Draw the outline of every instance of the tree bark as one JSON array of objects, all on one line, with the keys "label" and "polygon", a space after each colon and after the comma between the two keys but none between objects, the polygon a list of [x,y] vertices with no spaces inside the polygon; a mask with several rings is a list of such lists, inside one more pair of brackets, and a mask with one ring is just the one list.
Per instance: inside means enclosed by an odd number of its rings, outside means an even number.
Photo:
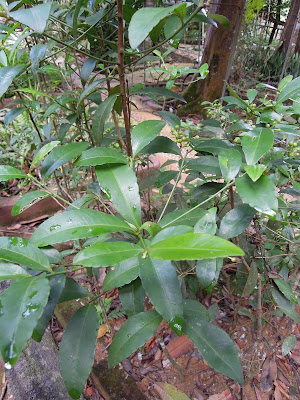
[{"label": "tree bark", "polygon": [[180,116],[185,116],[192,113],[200,113],[204,110],[201,104],[204,101],[213,101],[218,98],[221,97],[225,79],[228,74],[241,23],[241,17],[243,14],[246,0],[237,0],[234,2],[231,0],[217,0],[211,4],[209,11],[212,14],[220,14],[226,16],[230,22],[229,28],[224,28],[221,24],[216,28],[212,25],[208,25],[206,36],[204,52],[202,59],[202,63],[208,63],[209,67],[209,74],[205,79],[191,84],[186,91],[183,96],[188,103],[177,111]]},{"label": "tree bark", "polygon": [[[289,52],[292,54],[294,53],[296,48],[300,46],[296,42],[299,37],[300,9],[300,0],[292,0],[290,10],[286,21],[285,26],[282,32],[281,37],[282,44],[279,49],[279,52],[285,54]],[[290,45],[291,42],[291,47]]]}]

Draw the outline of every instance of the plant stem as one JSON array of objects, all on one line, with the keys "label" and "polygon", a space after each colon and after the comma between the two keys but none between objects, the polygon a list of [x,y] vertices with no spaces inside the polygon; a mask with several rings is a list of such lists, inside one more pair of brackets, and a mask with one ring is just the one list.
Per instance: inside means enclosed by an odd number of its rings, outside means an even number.
[{"label": "plant stem", "polygon": [[158,339],[159,343],[167,358],[176,370],[178,371],[180,379],[183,383],[185,380],[185,378],[182,369],[178,364],[173,358],[170,354],[166,347],[164,343],[156,333],[155,335],[157,339]]}]

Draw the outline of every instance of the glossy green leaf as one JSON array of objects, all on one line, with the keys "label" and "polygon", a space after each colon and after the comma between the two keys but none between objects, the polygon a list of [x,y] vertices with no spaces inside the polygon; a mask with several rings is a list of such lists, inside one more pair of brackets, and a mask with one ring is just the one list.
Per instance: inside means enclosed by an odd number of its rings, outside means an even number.
[{"label": "glossy green leaf", "polygon": [[161,400],[189,400],[189,396],[188,398],[184,393],[180,391],[174,386],[170,384],[166,383],[159,382],[154,384],[154,388],[155,390],[158,394]]},{"label": "glossy green leaf", "polygon": [[111,163],[112,164],[127,164],[127,162],[123,155],[115,150],[108,148],[100,147],[96,147],[85,151],[82,154],[76,161],[74,164],[76,166],[91,166],[102,165]]},{"label": "glossy green leaf", "polygon": [[0,349],[6,369],[10,369],[16,363],[28,340],[31,336],[32,332],[46,305],[50,290],[48,281],[44,274],[38,277],[30,277],[21,279],[13,284],[7,289],[3,293],[0,298],[0,325],[6,328],[1,330],[0,341]]},{"label": "glossy green leaf", "polygon": [[27,175],[21,171],[13,167],[4,165],[0,165],[0,181],[7,181],[11,179],[18,179],[27,178]]},{"label": "glossy green leaf", "polygon": [[31,269],[42,271],[48,271],[52,272],[49,261],[46,255],[39,249],[35,246],[27,242],[25,239],[17,237],[0,237],[0,258],[11,262],[23,265]]},{"label": "glossy green leaf", "polygon": [[135,258],[128,259],[118,264],[114,268],[109,270],[106,275],[103,284],[103,291],[106,292],[113,289],[118,288],[127,284],[131,282],[137,278],[139,274],[139,262],[138,257],[133,257]]},{"label": "glossy green leaf", "polygon": [[210,315],[208,311],[202,304],[195,300],[185,299],[183,301],[183,308],[184,318],[189,317],[196,317],[201,320],[209,322],[211,319]]},{"label": "glossy green leaf", "polygon": [[238,173],[239,173],[242,162],[242,157],[241,153],[237,150],[233,149],[227,149],[229,150],[224,150],[220,152],[219,153],[219,164],[223,177],[226,182],[230,181],[235,178]]},{"label": "glossy green leaf", "polygon": [[272,130],[268,128],[256,128],[251,132],[251,136],[244,135],[241,142],[244,154],[245,154],[246,161],[248,165],[252,165],[256,164],[263,155],[272,148],[274,140],[274,135]]},{"label": "glossy green leaf", "polygon": [[199,283],[201,287],[205,289],[208,288],[215,278],[217,272],[219,268],[217,268],[217,264],[222,264],[223,260],[221,259],[206,259],[202,260],[198,260],[196,264],[196,275]]},{"label": "glossy green leaf", "polygon": [[68,301],[77,299],[87,297],[91,295],[91,293],[81,285],[72,278],[68,277],[66,277],[65,285],[64,286],[61,294],[59,298],[58,303],[62,303]]},{"label": "glossy green leaf", "polygon": [[85,150],[86,150],[89,144],[85,142],[74,142],[76,143],[71,143],[54,148],[51,152],[45,159],[42,165],[41,170],[41,174],[44,179],[50,176],[52,172],[53,172],[58,168],[68,162],[76,158]]},{"label": "glossy green leaf", "polygon": [[104,78],[99,80],[94,81],[85,88],[80,95],[79,99],[78,100],[77,106],[79,106],[83,100],[87,98],[90,95],[97,90],[97,86],[99,85],[107,79]]},{"label": "glossy green leaf", "polygon": [[171,98],[179,100],[185,103],[187,102],[184,99],[184,98],[177,94],[177,93],[165,88],[155,87],[148,87],[146,88],[140,89],[135,92],[138,94],[142,94],[151,96],[155,96]]},{"label": "glossy green leaf", "polygon": [[283,280],[279,278],[273,278],[273,280],[280,291],[288,300],[294,303],[297,303],[297,298],[293,292],[293,291],[291,287],[288,283]]},{"label": "glossy green leaf", "polygon": [[137,179],[132,169],[126,165],[109,165],[105,166],[100,166],[96,167],[96,172],[97,178],[102,190],[106,195],[116,209],[122,216],[125,220],[137,226],[141,226],[141,205],[138,185],[137,183]]},{"label": "glossy green leaf", "polygon": [[101,145],[103,138],[104,129],[106,121],[107,121],[111,114],[114,105],[118,96],[119,95],[112,95],[108,97],[98,106],[98,107],[95,112],[92,119],[92,135],[96,146],[101,146]]},{"label": "glossy green leaf", "polygon": [[166,228],[165,228],[155,235],[155,237],[153,238],[151,243],[154,244],[171,237],[178,235],[187,233],[191,233],[193,232],[193,228],[189,226],[185,225],[178,225],[176,226],[170,226]]},{"label": "glossy green leaf", "polygon": [[77,210],[69,210],[56,215],[43,222],[35,231],[31,237],[29,242],[37,246],[43,247],[47,245],[72,240],[92,237],[103,233],[125,231],[133,231],[126,222],[112,215],[107,214],[95,210],[85,209],[79,209]]},{"label": "glossy green leaf", "polygon": [[142,252],[142,248],[127,242],[102,242],[96,243],[85,249],[77,254],[74,259],[74,264],[96,267],[106,267],[111,265],[115,265],[125,260],[133,257],[137,255]]},{"label": "glossy green leaf", "polygon": [[194,232],[197,233],[204,233],[213,235],[215,234],[217,229],[216,220],[216,215],[217,209],[218,208],[214,207],[206,211],[206,212],[204,216],[199,219],[194,228]]},{"label": "glossy green leaf", "polygon": [[138,278],[133,281],[119,288],[118,291],[119,297],[123,307],[125,310],[128,317],[130,317],[134,315],[144,311],[145,305],[145,291],[139,278]]},{"label": "glossy green leaf", "polygon": [[32,337],[35,341],[40,342],[48,325],[60,297],[63,289],[65,285],[66,277],[65,275],[52,276],[49,280],[50,290],[48,301],[44,309],[42,314],[37,323],[33,331]]},{"label": "glossy green leaf", "polygon": [[162,136],[158,136],[148,145],[143,148],[140,152],[140,154],[149,154],[164,153],[168,153],[177,155],[181,155],[181,152],[179,148],[174,141],[173,141],[167,137]]},{"label": "glossy green leaf", "polygon": [[294,335],[290,335],[285,338],[282,344],[282,355],[285,356],[291,352],[296,345],[297,341],[296,336]]},{"label": "glossy green leaf", "polygon": [[52,4],[51,2],[47,2],[49,3],[40,4],[30,8],[25,9],[21,9],[14,11],[9,14],[14,20],[19,22],[29,27],[37,33],[42,34],[45,30],[48,18],[49,18]]},{"label": "glossy green leaf", "polygon": [[244,168],[248,175],[252,180],[254,182],[256,182],[261,176],[266,169],[266,166],[262,164],[257,164],[255,165],[245,165]]},{"label": "glossy green leaf", "polygon": [[228,18],[222,15],[218,14],[209,14],[208,12],[207,16],[220,23],[224,28],[228,28],[230,24],[230,22]]},{"label": "glossy green leaf", "polygon": [[146,230],[152,237],[152,238],[159,233],[162,229],[159,225],[150,221],[146,221],[141,227],[140,229],[142,232],[142,229]]},{"label": "glossy green leaf", "polygon": [[230,142],[223,140],[215,138],[211,139],[205,139],[196,142],[195,150],[199,152],[206,152],[214,154],[218,154],[222,151],[226,150],[227,149],[234,149],[235,147]]},{"label": "glossy green leaf", "polygon": [[11,263],[0,261],[0,282],[3,281],[13,279],[17,279],[22,278],[30,276],[29,275],[24,269],[17,265]]},{"label": "glossy green leaf", "polygon": [[203,217],[205,213],[206,212],[202,209],[196,208],[198,209],[190,210],[192,209],[187,209],[177,210],[169,213],[161,219],[161,220],[158,224],[163,228],[170,226],[184,225],[191,226],[195,226],[199,219]]},{"label": "glossy green leaf", "polygon": [[175,126],[181,127],[181,121],[179,117],[175,114],[171,112],[165,111],[158,111],[157,114],[167,122],[171,127],[171,128],[175,128]]},{"label": "glossy green leaf", "polygon": [[144,258],[146,259],[140,258],[140,275],[143,286],[151,302],[155,308],[163,317],[167,322],[171,322],[177,317],[182,317],[183,313],[182,295],[181,293],[180,284],[175,270],[170,261],[155,260],[150,257]]},{"label": "glossy green leaf", "polygon": [[231,210],[225,215],[221,221],[219,232],[219,236],[225,239],[229,239],[237,236],[244,232],[249,225],[256,213],[256,210],[247,204],[242,204]]},{"label": "glossy green leaf", "polygon": [[161,20],[165,18],[179,6],[181,5],[179,4],[173,6],[164,8],[156,8],[146,7],[142,8],[135,12],[131,19],[128,30],[129,42],[132,49],[136,49],[146,38],[152,30]]},{"label": "glossy green leaf", "polygon": [[278,207],[278,201],[276,195],[275,188],[274,184],[269,177],[264,175],[259,178],[255,183],[246,175],[239,178],[237,178],[235,182],[238,193],[245,203],[249,204],[250,206],[254,208],[258,211],[265,213],[269,215],[275,215],[275,211]]},{"label": "glossy green leaf", "polygon": [[59,144],[60,144],[60,141],[53,141],[49,143],[48,143],[41,148],[36,154],[32,162],[32,165],[37,165],[37,163],[43,159],[51,150]]},{"label": "glossy green leaf", "polygon": [[134,157],[146,146],[156,138],[165,125],[165,122],[157,120],[148,120],[140,123],[134,127],[131,133],[131,138],[133,157]]},{"label": "glossy green leaf", "polygon": [[13,81],[23,70],[24,69],[24,65],[17,65],[19,66],[14,66],[4,67],[0,68],[0,80],[1,84],[0,93],[0,98],[2,97],[5,92],[6,92]]},{"label": "glossy green leaf", "polygon": [[26,109],[25,107],[19,107],[9,110],[5,115],[3,121],[5,126],[6,126],[12,122],[16,117],[23,113]]},{"label": "glossy green leaf", "polygon": [[293,304],[277,290],[275,288],[271,288],[271,293],[274,299],[278,306],[285,314],[296,322],[300,322],[300,315],[296,312],[295,307],[295,305]]},{"label": "glossy green leaf", "polygon": [[149,340],[151,339],[163,318],[154,310],[143,312],[130,317],[121,327],[114,338],[109,349],[108,360],[109,369],[121,362]]},{"label": "glossy green leaf", "polygon": [[252,103],[255,99],[258,93],[259,92],[255,89],[248,89],[247,92],[247,96],[249,100],[250,103]]},{"label": "glossy green leaf", "polygon": [[286,85],[280,93],[277,99],[277,103],[281,103],[293,97],[298,94],[299,94],[300,88],[300,77],[298,77],[296,78]]},{"label": "glossy green leaf", "polygon": [[219,164],[218,158],[211,156],[202,156],[188,161],[186,164],[187,169],[195,171],[213,175],[222,176]]},{"label": "glossy green leaf", "polygon": [[204,234],[186,233],[169,238],[152,245],[150,243],[149,254],[150,256],[156,259],[169,260],[194,260],[208,258],[226,257],[231,256],[244,255],[243,251],[232,243],[218,237],[212,235]]},{"label": "glossy green leaf", "polygon": [[258,276],[258,272],[257,267],[255,262],[252,262],[251,265],[247,280],[246,285],[245,283],[244,289],[242,295],[243,297],[248,296],[253,292],[257,285]]},{"label": "glossy green leaf", "polygon": [[75,399],[79,398],[92,368],[94,362],[94,358],[99,322],[97,311],[95,306],[91,304],[79,309],[73,316],[67,326],[62,338],[59,351],[59,368],[66,387],[70,396]]},{"label": "glossy green leaf", "polygon": [[78,18],[80,10],[84,2],[84,0],[77,0],[74,11],[73,16],[73,27],[72,32],[74,39],[77,35],[77,30]]},{"label": "glossy green leaf", "polygon": [[53,247],[49,245],[50,246],[48,246],[41,248],[42,252],[46,255],[49,260],[50,264],[58,264],[63,262],[63,258],[62,256],[57,249]]},{"label": "glossy green leaf", "polygon": [[243,372],[241,366],[236,346],[225,331],[206,321],[202,321],[197,318],[197,316],[187,316],[185,319],[184,332],[187,336],[195,345],[206,362],[217,371],[233,379],[242,385],[244,382]]},{"label": "glossy green leaf", "polygon": [[97,63],[97,60],[93,58],[88,58],[83,64],[80,73],[80,77],[85,81],[87,81],[89,78]]},{"label": "glossy green leaf", "polygon": [[211,181],[203,184],[195,188],[195,189],[192,194],[192,199],[199,203],[208,200],[211,196],[212,198],[216,196],[218,192],[221,192],[225,185],[225,183]]},{"label": "glossy green leaf", "polygon": [[30,207],[34,204],[45,198],[49,197],[50,195],[49,193],[42,191],[32,191],[34,192],[29,192],[25,194],[20,198],[17,201],[14,205],[11,212],[12,216],[15,216],[20,214]]}]

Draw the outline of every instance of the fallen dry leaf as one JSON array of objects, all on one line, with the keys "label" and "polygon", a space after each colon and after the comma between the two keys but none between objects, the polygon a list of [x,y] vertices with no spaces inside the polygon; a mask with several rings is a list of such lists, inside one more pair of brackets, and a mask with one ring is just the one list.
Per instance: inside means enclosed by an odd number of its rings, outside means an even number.
[{"label": "fallen dry leaf", "polygon": [[219,394],[216,394],[209,397],[208,400],[233,400],[232,397],[232,395],[229,389],[226,389],[226,390]]},{"label": "fallen dry leaf", "polygon": [[275,385],[274,398],[276,400],[283,400],[283,397],[282,397],[280,389],[277,381],[275,381],[274,384]]},{"label": "fallen dry leaf", "polygon": [[159,396],[161,400],[190,400],[184,393],[176,389],[176,387],[172,385],[165,383],[156,383],[154,386],[154,390],[156,391]]},{"label": "fallen dry leaf", "polygon": [[277,365],[274,359],[267,358],[264,363],[262,369],[261,379],[260,384],[260,389],[264,392],[268,392],[272,390],[273,384],[277,377]]},{"label": "fallen dry leaf", "polygon": [[[177,358],[183,355],[184,355],[190,351],[194,348],[194,344],[183,334],[182,336],[173,338],[170,342],[166,347],[170,354],[173,358]],[[165,354],[162,358],[166,358]]]},{"label": "fallen dry leaf", "polygon": [[99,339],[104,336],[107,332],[108,329],[106,324],[104,323],[105,324],[101,324],[98,331],[97,339]]}]

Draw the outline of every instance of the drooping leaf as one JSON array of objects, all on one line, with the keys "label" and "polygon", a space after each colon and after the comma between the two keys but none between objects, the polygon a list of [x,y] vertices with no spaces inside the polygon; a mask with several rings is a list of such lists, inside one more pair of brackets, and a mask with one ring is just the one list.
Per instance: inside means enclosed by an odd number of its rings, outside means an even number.
[{"label": "drooping leaf", "polygon": [[286,85],[280,93],[277,99],[277,103],[281,103],[293,97],[298,94],[299,94],[300,86],[300,77],[294,78],[291,82]]},{"label": "drooping leaf", "polygon": [[277,290],[275,288],[271,288],[271,293],[274,299],[278,306],[285,314],[296,322],[300,322],[300,315],[296,312],[295,307],[295,305],[293,304]]},{"label": "drooping leaf", "polygon": [[42,191],[32,191],[34,192],[29,192],[25,194],[20,198],[17,200],[13,207],[11,212],[12,216],[15,216],[20,214],[37,202],[50,196],[50,194],[46,192]]},{"label": "drooping leaf", "polygon": [[25,9],[21,9],[14,11],[9,14],[14,20],[19,22],[29,27],[36,32],[42,34],[45,30],[48,18],[49,18],[52,4],[51,2],[47,2],[49,3],[40,4],[30,8]]},{"label": "drooping leaf", "polygon": [[245,155],[246,161],[248,165],[252,165],[256,164],[259,160],[266,152],[270,150],[273,145],[274,139],[274,135],[272,130],[268,128],[256,128],[251,132],[251,136],[243,136],[241,143],[242,145],[243,151]]},{"label": "drooping leaf", "polygon": [[190,210],[192,209],[187,209],[177,210],[169,213],[161,219],[161,220],[158,224],[163,228],[170,226],[182,225],[191,226],[195,226],[199,219],[203,217],[205,213],[206,212],[202,209],[196,208],[198,209]]},{"label": "drooping leaf", "polygon": [[146,230],[152,237],[152,238],[158,234],[162,229],[159,225],[155,223],[150,221],[146,221],[141,227],[140,229],[142,232],[142,229]]},{"label": "drooping leaf", "polygon": [[256,210],[247,204],[242,204],[231,210],[225,215],[221,221],[219,232],[219,236],[225,239],[229,239],[237,236],[244,232],[249,225],[256,213]]},{"label": "drooping leaf", "polygon": [[76,38],[77,34],[77,30],[78,18],[80,10],[84,2],[83,0],[77,0],[73,15],[73,26],[72,33],[74,38]]},{"label": "drooping leaf", "polygon": [[24,65],[16,65],[18,66],[14,66],[4,67],[0,68],[0,80],[1,84],[0,91],[0,98],[2,97],[5,92],[6,92],[13,81],[23,70],[24,69]]},{"label": "drooping leaf", "polygon": [[222,15],[218,14],[212,14],[208,13],[207,16],[220,23],[224,28],[228,28],[228,27],[230,24],[230,22],[228,18]]},{"label": "drooping leaf", "polygon": [[0,325],[6,328],[1,330],[0,341],[0,350],[7,369],[9,369],[16,363],[28,340],[31,336],[32,332],[46,305],[49,293],[49,284],[47,279],[44,274],[41,276],[24,278],[10,285],[0,297]]},{"label": "drooping leaf", "polygon": [[156,138],[165,125],[165,122],[157,120],[148,120],[140,123],[134,127],[131,133],[131,138],[133,157],[134,157],[146,146]]},{"label": "drooping leaf", "polygon": [[185,319],[184,332],[195,345],[206,362],[217,371],[235,380],[243,386],[244,380],[243,374],[237,351],[234,343],[225,331],[206,321],[202,321],[197,318],[197,316],[187,316]]},{"label": "drooping leaf", "polygon": [[85,142],[74,142],[76,143],[71,143],[54,148],[51,152],[45,159],[42,165],[41,174],[44,179],[50,176],[52,172],[61,166],[70,161],[76,158],[85,150],[86,150],[89,144]]},{"label": "drooping leaf", "polygon": [[106,267],[111,265],[115,265],[125,260],[133,257],[137,255],[142,252],[142,248],[127,242],[102,242],[96,243],[78,253],[73,260],[74,264],[78,264],[95,267]]},{"label": "drooping leaf", "polygon": [[233,146],[230,142],[223,140],[215,138],[207,140],[204,139],[196,142],[195,150],[201,152],[206,152],[214,154],[218,154],[222,151],[233,148],[233,150],[235,146]]},{"label": "drooping leaf", "polygon": [[149,254],[150,256],[156,259],[169,260],[192,260],[210,258],[225,257],[239,255],[244,255],[243,251],[232,243],[218,237],[212,235],[204,234],[186,233],[169,238],[152,245],[150,243]]},{"label": "drooping leaf", "polygon": [[222,264],[223,260],[221,259],[215,258],[217,259],[210,259],[198,260],[196,266],[196,273],[198,281],[201,287],[205,289],[209,287],[209,285],[213,282],[214,278],[215,280],[217,269],[218,271],[217,264]]},{"label": "drooping leaf", "polygon": [[38,320],[33,332],[32,336],[35,341],[40,342],[42,338],[52,316],[55,308],[61,295],[63,289],[65,285],[66,277],[65,275],[57,275],[49,279],[50,291],[48,301],[39,320]]},{"label": "drooping leaf", "polygon": [[89,78],[97,63],[97,60],[93,58],[88,58],[83,64],[80,73],[80,77],[85,81],[87,81]]},{"label": "drooping leaf", "polygon": [[79,398],[84,387],[84,385],[91,371],[94,361],[94,356],[99,325],[99,321],[97,311],[95,306],[91,304],[79,309],[73,316],[66,328],[61,341],[59,353],[59,368],[66,387],[70,396],[75,399]]},{"label": "drooping leaf", "polygon": [[6,126],[11,122],[18,116],[23,113],[26,109],[25,107],[18,107],[10,110],[6,113],[4,118],[3,121],[5,126]]},{"label": "drooping leaf", "polygon": [[177,126],[180,127],[181,125],[181,121],[179,117],[175,114],[171,112],[167,111],[158,111],[157,114],[162,118],[174,129],[176,125]]},{"label": "drooping leaf", "polygon": [[190,170],[191,170],[208,174],[220,176],[222,175],[221,172],[219,164],[218,158],[211,156],[200,156],[202,157],[195,158],[191,160],[190,160],[186,163],[186,167]]},{"label": "drooping leaf", "polygon": [[179,148],[174,141],[173,141],[167,137],[162,136],[158,136],[148,145],[143,148],[140,152],[140,154],[147,154],[164,153],[168,153],[177,155],[181,155],[181,152]]},{"label": "drooping leaf", "polygon": [[132,169],[126,165],[108,165],[106,166],[100,166],[96,167],[96,172],[97,178],[102,190],[106,195],[116,209],[122,216],[127,221],[137,226],[141,226],[141,205],[138,186],[136,177]]},{"label": "drooping leaf", "polygon": [[244,289],[242,295],[243,297],[248,296],[252,293],[257,285],[258,276],[258,272],[257,267],[255,262],[252,262],[246,284],[245,283]]},{"label": "drooping leaf", "polygon": [[266,169],[266,166],[262,164],[257,164],[255,165],[245,165],[244,168],[248,175],[252,180],[254,182],[256,182],[261,176]]},{"label": "drooping leaf", "polygon": [[295,335],[290,335],[285,338],[282,344],[282,355],[285,356],[295,347],[297,340]]},{"label": "drooping leaf", "polygon": [[279,278],[273,278],[273,280],[280,291],[288,300],[294,303],[297,303],[297,298],[293,292],[293,291],[291,287],[288,283],[283,280]]},{"label": "drooping leaf", "polygon": [[120,263],[113,268],[115,269],[110,269],[107,273],[104,280],[103,285],[103,291],[106,292],[115,288],[121,287],[131,282],[137,278],[139,274],[139,262],[138,257],[133,257],[135,258],[128,259]]},{"label": "drooping leaf", "polygon": [[155,308],[163,317],[167,322],[171,322],[177,317],[182,317],[183,313],[182,294],[181,295],[180,284],[176,272],[170,261],[155,260],[150,257],[144,258],[146,259],[140,258],[140,276],[144,287],[151,302]]},{"label": "drooping leaf", "polygon": [[77,299],[87,297],[91,295],[91,293],[81,285],[72,278],[68,277],[66,277],[65,285],[64,286],[61,294],[59,298],[58,303],[62,303],[68,301]]},{"label": "drooping leaf", "polygon": [[123,286],[118,289],[119,297],[128,317],[130,317],[144,311],[145,305],[145,291],[139,278],[138,278],[133,281]]},{"label": "drooping leaf", "polygon": [[275,215],[275,211],[278,207],[278,201],[276,195],[275,188],[274,184],[269,177],[264,175],[259,178],[255,183],[246,175],[241,177],[237,178],[235,182],[238,193],[245,203],[249,204],[250,206],[254,208],[258,211],[265,213],[269,215]]},{"label": "drooping leaf", "polygon": [[155,96],[164,97],[176,99],[186,103],[186,102],[184,99],[184,98],[177,94],[177,93],[165,88],[153,87],[146,87],[148,88],[139,89],[135,92],[138,94],[142,94],[144,95]]},{"label": "drooping leaf", "polygon": [[2,182],[12,179],[18,179],[27,178],[27,175],[21,171],[13,167],[4,165],[0,165],[0,181],[4,181]]},{"label": "drooping leaf", "polygon": [[50,244],[53,244],[65,241],[92,237],[103,233],[125,231],[132,231],[132,228],[124,221],[117,217],[94,210],[86,209],[79,209],[77,210],[69,210],[56,215],[43,222],[35,231],[31,237],[29,242],[37,246],[43,247]]},{"label": "drooping leaf", "polygon": [[229,150],[224,150],[220,152],[219,153],[219,163],[222,174],[226,182],[230,181],[235,178],[235,176],[239,173],[242,162],[242,157],[241,153],[237,150],[233,149],[227,149]]},{"label": "drooping leaf", "polygon": [[23,265],[31,269],[42,271],[47,271],[52,272],[49,261],[46,255],[39,249],[35,246],[30,243],[28,243],[25,239],[17,237],[0,237],[0,258],[11,262]]},{"label": "drooping leaf", "polygon": [[103,136],[105,124],[109,117],[112,111],[112,110],[117,98],[117,95],[111,95],[105,99],[98,107],[95,112],[93,116],[92,123],[92,135],[96,146],[101,146],[102,140],[103,140]]},{"label": "drooping leaf", "polygon": [[158,394],[161,400],[189,400],[189,399],[184,393],[180,391],[174,386],[170,384],[166,383],[162,383],[158,382],[160,383],[155,383],[154,388],[154,389]]},{"label": "drooping leaf", "polygon": [[48,143],[41,148],[36,154],[32,162],[32,165],[37,165],[37,163],[41,160],[55,147],[61,142],[59,141],[53,141],[49,143]]},{"label": "drooping leaf", "polygon": [[13,279],[17,279],[22,278],[30,276],[29,275],[24,269],[17,265],[11,263],[0,261],[0,282],[3,281]]},{"label": "drooping leaf", "polygon": [[213,235],[215,234],[217,229],[216,220],[216,215],[217,209],[218,208],[214,207],[206,211],[205,215],[199,219],[194,228],[194,232],[197,233],[204,233]]},{"label": "drooping leaf", "polygon": [[130,317],[121,327],[114,338],[109,349],[108,362],[109,368],[115,366],[129,356],[140,347],[144,345],[154,334],[163,318],[154,310],[151,311],[143,312]]},{"label": "drooping leaf", "polygon": [[74,164],[76,166],[92,166],[108,164],[127,164],[125,157],[121,153],[109,148],[96,147],[85,151],[82,154],[76,161]]},{"label": "drooping leaf", "polygon": [[211,320],[210,315],[208,311],[202,304],[195,300],[185,299],[183,301],[183,308],[184,318],[187,317],[195,317],[201,320],[210,322],[209,321]]}]

